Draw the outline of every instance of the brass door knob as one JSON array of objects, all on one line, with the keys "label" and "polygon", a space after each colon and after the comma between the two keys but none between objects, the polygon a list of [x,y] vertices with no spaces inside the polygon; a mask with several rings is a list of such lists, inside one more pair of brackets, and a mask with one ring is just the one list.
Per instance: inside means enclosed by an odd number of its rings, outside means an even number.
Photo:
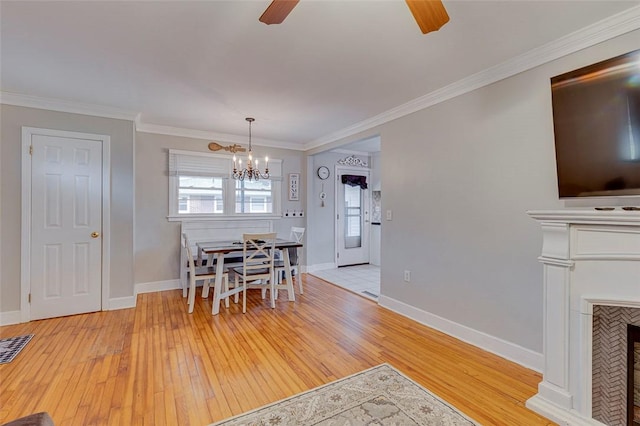
[{"label": "brass door knob", "polygon": [[92,238],[98,238],[100,235],[100,233],[98,232],[92,232],[91,235]]}]

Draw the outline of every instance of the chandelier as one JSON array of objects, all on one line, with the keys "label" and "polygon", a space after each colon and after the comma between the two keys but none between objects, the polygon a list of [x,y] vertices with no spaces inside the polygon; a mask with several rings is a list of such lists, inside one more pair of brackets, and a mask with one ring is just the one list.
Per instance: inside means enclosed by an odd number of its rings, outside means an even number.
[{"label": "chandelier", "polygon": [[235,154],[233,157],[233,171],[232,175],[233,179],[242,181],[246,179],[250,180],[269,179],[268,157],[265,157],[266,166],[263,174],[260,172],[257,158],[254,162],[253,158],[251,138],[252,135],[251,130],[251,126],[255,119],[250,117],[245,119],[249,124],[249,139],[248,160],[245,168],[242,167],[242,159],[236,159]]}]

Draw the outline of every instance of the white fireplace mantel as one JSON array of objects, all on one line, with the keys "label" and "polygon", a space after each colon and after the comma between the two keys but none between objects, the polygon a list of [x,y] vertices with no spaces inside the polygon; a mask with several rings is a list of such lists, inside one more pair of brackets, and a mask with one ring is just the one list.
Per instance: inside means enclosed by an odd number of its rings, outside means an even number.
[{"label": "white fireplace mantel", "polygon": [[594,209],[586,209],[547,211],[529,211],[529,215],[540,223],[543,233],[542,255],[538,258],[543,264],[543,294],[544,316],[543,342],[544,360],[543,380],[539,385],[537,394],[527,401],[527,407],[563,425],[603,425],[592,417],[592,331],[593,305],[607,305],[640,308],[640,211],[627,211],[617,208],[611,211],[598,211]]}]

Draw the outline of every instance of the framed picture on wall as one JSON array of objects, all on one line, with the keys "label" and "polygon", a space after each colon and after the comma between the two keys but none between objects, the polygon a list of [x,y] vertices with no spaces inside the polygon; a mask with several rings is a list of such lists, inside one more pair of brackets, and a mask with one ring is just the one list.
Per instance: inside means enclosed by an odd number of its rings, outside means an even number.
[{"label": "framed picture on wall", "polygon": [[291,173],[288,175],[289,179],[289,183],[288,200],[291,201],[299,201],[299,183],[300,173]]}]

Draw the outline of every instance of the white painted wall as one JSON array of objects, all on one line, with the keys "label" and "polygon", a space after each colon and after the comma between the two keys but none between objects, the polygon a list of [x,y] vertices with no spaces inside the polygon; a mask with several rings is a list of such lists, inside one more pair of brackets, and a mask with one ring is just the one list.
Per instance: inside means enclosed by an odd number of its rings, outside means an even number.
[{"label": "white painted wall", "polygon": [[0,132],[0,147],[2,162],[0,166],[2,204],[0,254],[2,269],[0,277],[0,313],[14,312],[20,310],[20,255],[21,233],[21,126],[110,135],[111,140],[111,172],[112,176],[111,213],[111,244],[110,299],[124,298],[133,296],[133,223],[134,198],[133,184],[134,164],[133,156],[134,136],[134,125],[132,121],[110,119],[31,108],[11,106],[2,104],[0,108],[0,118],[2,125]]}]

